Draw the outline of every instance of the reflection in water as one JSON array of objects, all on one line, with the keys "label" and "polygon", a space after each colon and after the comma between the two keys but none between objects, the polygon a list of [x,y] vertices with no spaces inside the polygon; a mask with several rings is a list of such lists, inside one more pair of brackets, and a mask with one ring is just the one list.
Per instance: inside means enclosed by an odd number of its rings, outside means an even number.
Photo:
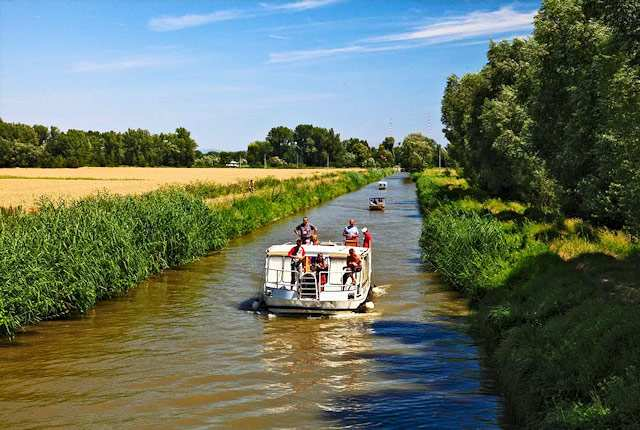
[{"label": "reflection in water", "polygon": [[67,428],[71,427],[142,428],[497,428],[502,404],[494,394],[491,376],[480,367],[477,348],[465,332],[466,305],[420,267],[418,243],[420,224],[413,185],[400,177],[390,179],[385,213],[366,211],[368,196],[374,186],[337,199],[308,213],[324,240],[339,239],[340,228],[351,215],[373,232],[374,281],[385,290],[376,298],[376,311],[368,314],[348,314],[334,319],[272,318],[237,309],[240,303],[254,295],[262,283],[264,250],[271,244],[288,241],[299,216],[281,221],[231,243],[227,249],[178,270],[169,271],[139,286],[124,297],[100,304],[90,313],[72,320],[47,322],[29,329],[12,344],[0,344],[0,422],[3,428]]}]

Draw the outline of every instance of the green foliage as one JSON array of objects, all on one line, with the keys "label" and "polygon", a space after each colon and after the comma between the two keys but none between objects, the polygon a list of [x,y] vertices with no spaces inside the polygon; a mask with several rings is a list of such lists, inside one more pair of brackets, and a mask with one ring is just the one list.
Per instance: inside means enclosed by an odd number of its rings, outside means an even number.
[{"label": "green foliage", "polygon": [[411,172],[423,171],[425,168],[432,167],[437,164],[438,151],[436,142],[433,139],[426,137],[419,133],[414,133],[408,135],[403,141],[401,146],[399,147],[397,160],[404,170]]},{"label": "green foliage", "polygon": [[382,170],[372,170],[366,173],[342,172],[337,178],[322,177],[312,192],[296,180],[278,181],[270,177],[255,182],[258,190],[272,189],[271,193],[262,193],[236,199],[229,204],[207,206],[203,199],[246,190],[243,183],[227,187],[208,184],[194,184],[182,187],[172,187],[139,196],[114,196],[105,194],[71,203],[42,202],[37,212],[28,214],[18,211],[8,211],[0,215],[0,334],[13,336],[20,327],[45,319],[60,317],[89,309],[99,300],[121,294],[145,278],[166,268],[186,263],[215,249],[220,249],[232,238],[308,206],[315,205],[379,179],[391,172]]},{"label": "green foliage", "polygon": [[130,129],[123,133],[73,130],[62,132],[55,127],[48,128],[40,125],[31,126],[0,121],[0,167],[64,167],[129,165],[134,166],[191,166],[195,161],[196,143],[185,128],[177,128],[175,133],[153,135],[146,130]]},{"label": "green foliage", "polygon": [[613,228],[625,227],[636,235],[640,234],[638,196],[640,172],[640,53],[638,37],[640,4],[636,1],[568,0],[545,0],[535,21],[534,37],[527,41],[517,40],[490,45],[487,63],[479,73],[449,78],[442,105],[442,115],[451,155],[463,169],[464,174],[475,187],[502,198],[526,200],[541,214],[556,214],[560,208],[568,215],[582,217]]},{"label": "green foliage", "polygon": [[638,272],[640,265],[640,245],[624,232],[594,227],[579,219],[566,219],[553,224],[534,222],[526,218],[529,209],[516,202],[506,202],[498,199],[478,200],[477,193],[453,174],[434,169],[415,176],[418,195],[425,217],[421,244],[425,258],[447,281],[475,301],[477,313],[473,316],[473,329],[486,339],[512,416],[518,428],[545,429],[585,429],[608,428],[632,429],[640,427],[640,381],[637,370],[640,364],[640,320],[630,317],[637,314],[640,303],[640,286]]}]

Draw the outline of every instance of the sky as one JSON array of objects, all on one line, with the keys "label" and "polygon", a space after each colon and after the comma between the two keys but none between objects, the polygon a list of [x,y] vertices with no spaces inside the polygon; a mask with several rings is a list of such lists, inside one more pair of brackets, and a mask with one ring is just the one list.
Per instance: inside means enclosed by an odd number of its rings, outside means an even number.
[{"label": "sky", "polygon": [[312,124],[336,130],[342,138],[359,137],[376,146],[389,134],[400,140],[409,133],[421,132],[446,145],[440,120],[440,102],[448,75],[478,71],[484,64],[489,41],[530,36],[539,1],[459,0],[328,0],[182,1],[0,0],[0,118],[6,121],[99,131],[144,128],[156,133],[172,131],[179,126],[189,129],[202,150],[244,150],[249,142],[264,139],[270,128],[281,125]]}]

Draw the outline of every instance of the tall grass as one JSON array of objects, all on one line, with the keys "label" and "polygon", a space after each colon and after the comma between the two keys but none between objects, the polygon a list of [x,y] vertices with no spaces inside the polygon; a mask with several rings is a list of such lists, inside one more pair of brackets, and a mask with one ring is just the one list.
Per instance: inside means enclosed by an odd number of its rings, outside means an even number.
[{"label": "tall grass", "polygon": [[260,189],[272,188],[273,192],[236,199],[227,204],[207,205],[203,199],[212,194],[207,184],[169,188],[138,196],[117,196],[104,194],[70,203],[43,202],[36,213],[10,212],[0,216],[0,335],[11,337],[23,326],[45,319],[59,317],[88,310],[99,300],[119,295],[150,275],[170,267],[181,265],[209,252],[224,247],[227,241],[281,217],[356,189],[389,173],[383,170],[373,170],[366,173],[347,172],[338,174],[338,178],[314,184],[313,189],[303,187],[305,181],[298,180],[295,187],[291,181],[258,180]]},{"label": "tall grass", "polygon": [[510,412],[518,428],[545,429],[640,429],[640,336],[640,309],[640,245],[623,232],[594,228],[581,220],[571,219],[548,222],[526,218],[527,208],[520,203],[478,198],[466,184],[438,170],[431,170],[415,177],[425,219],[421,243],[424,259],[450,283],[474,301],[476,311],[472,321],[474,330],[486,340],[498,372],[500,386],[505,394]]}]

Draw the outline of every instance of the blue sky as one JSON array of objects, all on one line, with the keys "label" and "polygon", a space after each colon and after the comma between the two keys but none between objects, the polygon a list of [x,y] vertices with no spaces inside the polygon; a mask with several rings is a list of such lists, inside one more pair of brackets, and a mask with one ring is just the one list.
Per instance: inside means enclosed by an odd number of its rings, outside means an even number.
[{"label": "blue sky", "polygon": [[452,0],[395,1],[367,0],[161,1],[0,1],[0,116],[6,121],[55,125],[63,129],[122,130],[145,127],[153,132],[170,131],[182,125],[190,130],[202,149],[244,149],[251,140],[263,139],[271,126],[307,123],[334,128],[343,138],[361,137],[376,145],[389,133],[398,139],[415,131],[429,134],[445,145],[440,122],[440,101],[447,76],[478,70],[484,64],[488,41],[529,35],[539,1],[523,2]]}]

